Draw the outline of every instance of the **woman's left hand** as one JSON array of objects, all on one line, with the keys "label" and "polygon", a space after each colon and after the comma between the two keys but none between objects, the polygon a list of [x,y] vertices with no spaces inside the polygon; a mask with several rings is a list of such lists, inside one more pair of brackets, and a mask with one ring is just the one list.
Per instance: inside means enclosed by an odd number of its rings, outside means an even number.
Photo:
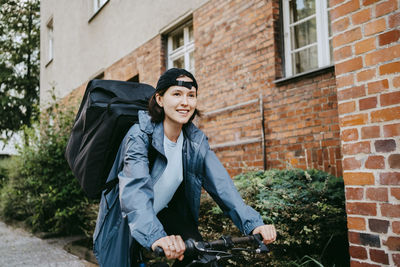
[{"label": "woman's left hand", "polygon": [[255,234],[261,234],[263,238],[263,242],[264,244],[268,244],[274,242],[276,239],[276,231],[274,225],[263,225],[256,227],[252,232],[253,236]]}]

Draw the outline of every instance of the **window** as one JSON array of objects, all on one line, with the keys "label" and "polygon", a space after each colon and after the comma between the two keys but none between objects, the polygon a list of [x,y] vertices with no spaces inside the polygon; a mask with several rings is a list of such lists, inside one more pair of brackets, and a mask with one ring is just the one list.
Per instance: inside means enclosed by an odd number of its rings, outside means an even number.
[{"label": "window", "polygon": [[94,11],[93,9],[94,13],[95,13],[103,7],[108,0],[93,0],[94,2],[93,1],[94,5],[93,3]]},{"label": "window", "polygon": [[47,25],[47,33],[48,43],[47,58],[47,62],[49,63],[53,60],[54,54],[54,47],[53,30],[53,19],[50,19],[50,20]]},{"label": "window", "polygon": [[168,35],[167,52],[167,64],[168,69],[175,67],[178,68],[183,68],[194,74],[194,44],[193,27],[191,22],[189,22],[175,30]]},{"label": "window", "polygon": [[332,39],[331,29],[328,21],[329,7],[326,0],[283,0],[283,6],[284,41],[285,59],[285,72],[287,77],[331,65],[332,63],[332,47],[331,43]]}]

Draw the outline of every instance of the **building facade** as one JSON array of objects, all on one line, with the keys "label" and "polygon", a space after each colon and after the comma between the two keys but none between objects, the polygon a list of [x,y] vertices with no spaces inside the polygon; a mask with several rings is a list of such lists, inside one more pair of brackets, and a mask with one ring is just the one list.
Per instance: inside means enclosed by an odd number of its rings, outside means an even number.
[{"label": "building facade", "polygon": [[78,105],[88,81],[93,78],[139,81],[155,85],[161,73],[172,66],[185,68],[195,73],[199,86],[198,106],[203,116],[195,122],[207,134],[211,146],[232,176],[250,167],[263,168],[284,168],[290,166],[302,168],[317,168],[345,178],[351,262],[353,266],[375,266],[400,264],[400,207],[399,203],[400,177],[400,95],[399,0],[247,0],[172,0],[133,1],[117,0],[60,1],[41,0],[41,104],[45,107],[49,97],[49,90],[54,86],[56,96],[71,105]]}]

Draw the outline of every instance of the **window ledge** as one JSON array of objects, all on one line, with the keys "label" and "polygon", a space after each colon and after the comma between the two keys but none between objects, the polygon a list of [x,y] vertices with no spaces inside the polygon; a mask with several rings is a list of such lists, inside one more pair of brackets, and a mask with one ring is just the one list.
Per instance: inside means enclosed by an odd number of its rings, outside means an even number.
[{"label": "window ledge", "polygon": [[300,79],[307,78],[319,75],[325,73],[329,72],[334,71],[334,65],[330,65],[328,66],[327,66],[316,69],[298,74],[289,77],[285,77],[274,81],[272,82],[279,86],[300,80]]},{"label": "window ledge", "polygon": [[97,9],[89,19],[88,22],[89,24],[97,15],[106,5],[109,1],[110,0],[107,0],[101,7]]},{"label": "window ledge", "polygon": [[52,58],[45,64],[45,68],[46,68],[53,62],[53,58]]}]

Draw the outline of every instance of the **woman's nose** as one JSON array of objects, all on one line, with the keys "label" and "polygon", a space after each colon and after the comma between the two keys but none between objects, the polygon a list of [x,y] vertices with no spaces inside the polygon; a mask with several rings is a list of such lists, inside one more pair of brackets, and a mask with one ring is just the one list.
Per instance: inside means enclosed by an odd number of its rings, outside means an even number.
[{"label": "woman's nose", "polygon": [[182,102],[180,102],[184,105],[188,105],[188,103],[187,96],[183,96]]}]

